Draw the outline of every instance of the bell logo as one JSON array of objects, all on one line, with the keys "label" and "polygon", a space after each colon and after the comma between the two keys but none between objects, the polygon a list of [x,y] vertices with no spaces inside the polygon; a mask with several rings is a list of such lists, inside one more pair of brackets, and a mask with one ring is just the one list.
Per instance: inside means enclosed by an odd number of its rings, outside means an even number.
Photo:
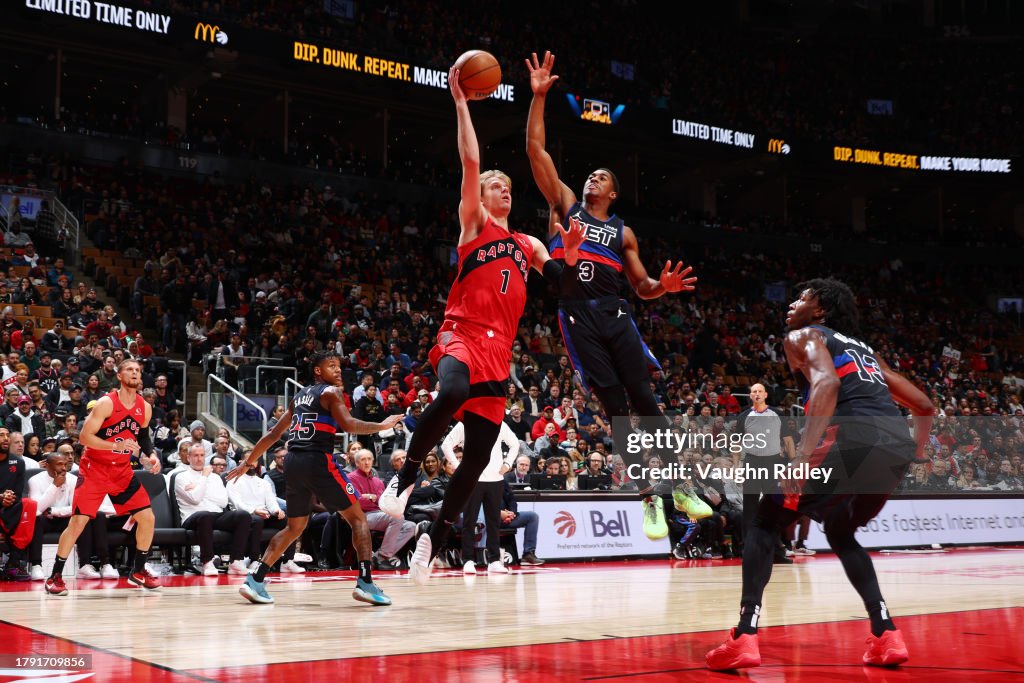
[{"label": "bell logo", "polygon": [[576,533],[576,520],[568,511],[561,511],[555,516],[554,523],[556,533],[563,535],[567,538],[571,538]]},{"label": "bell logo", "polygon": [[768,145],[768,152],[777,154],[788,155],[792,149],[783,139],[773,139],[775,138],[769,140]]},{"label": "bell logo", "polygon": [[203,22],[197,22],[194,32],[194,39],[198,41],[207,42],[214,42],[220,45],[226,45],[228,42],[228,37],[226,33],[220,29],[219,25],[213,25]]}]

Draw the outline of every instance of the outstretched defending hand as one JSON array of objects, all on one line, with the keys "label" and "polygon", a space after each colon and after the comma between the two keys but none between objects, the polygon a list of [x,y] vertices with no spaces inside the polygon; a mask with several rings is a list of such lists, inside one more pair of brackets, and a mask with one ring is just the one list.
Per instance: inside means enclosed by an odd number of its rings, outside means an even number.
[{"label": "outstretched defending hand", "polygon": [[467,102],[467,98],[461,87],[459,80],[460,76],[460,70],[454,66],[450,68],[448,78],[449,87],[456,104]]},{"label": "outstretched defending hand", "polygon": [[659,280],[666,292],[674,293],[681,291],[693,291],[698,278],[689,276],[692,271],[692,267],[683,267],[683,262],[679,261],[673,269],[671,261],[667,261],[660,275]]},{"label": "outstretched defending hand", "polygon": [[531,57],[525,60],[526,65],[530,73],[530,82],[532,91],[536,94],[546,94],[553,84],[558,80],[559,76],[550,74],[556,57],[549,51],[545,51],[543,62],[539,62],[536,53],[531,53]]},{"label": "outstretched defending hand", "polygon": [[561,235],[564,251],[564,258],[566,265],[572,266],[575,265],[578,259],[578,248],[586,240],[586,231],[578,218],[570,217],[568,230],[559,223],[554,223]]}]

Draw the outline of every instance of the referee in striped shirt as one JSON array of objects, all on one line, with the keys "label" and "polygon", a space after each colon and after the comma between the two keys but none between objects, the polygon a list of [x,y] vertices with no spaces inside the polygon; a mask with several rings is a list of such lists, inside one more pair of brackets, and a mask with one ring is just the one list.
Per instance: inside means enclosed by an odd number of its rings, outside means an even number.
[{"label": "referee in striped shirt", "polygon": [[[787,462],[787,458],[783,455],[783,433],[781,417],[766,404],[767,393],[763,384],[757,383],[750,388],[751,407],[739,414],[737,425],[737,433],[746,435],[763,436],[763,439],[744,439],[745,445],[744,463],[759,469],[768,468],[768,477],[759,477],[759,482],[771,482],[771,486],[777,487],[778,483],[774,479],[774,464]],[[743,515],[745,531],[754,522],[759,506],[760,492],[752,492],[743,494]],[[785,545],[783,541],[776,551],[773,563],[790,565],[793,561],[785,556]],[[792,450],[792,437],[786,437],[788,453]],[[761,489],[767,491],[764,484],[760,484]],[[764,447],[760,447],[759,443],[764,443]],[[749,480],[746,485],[751,486]]]}]

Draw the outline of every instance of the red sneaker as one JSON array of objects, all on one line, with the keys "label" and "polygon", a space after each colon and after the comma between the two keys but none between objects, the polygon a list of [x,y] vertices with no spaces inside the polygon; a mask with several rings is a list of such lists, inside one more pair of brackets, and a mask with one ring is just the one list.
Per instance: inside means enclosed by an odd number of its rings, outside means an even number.
[{"label": "red sneaker", "polygon": [[147,590],[158,590],[162,587],[158,578],[147,570],[141,571],[133,571],[128,577],[129,582]]},{"label": "red sneaker", "polygon": [[706,654],[706,662],[709,669],[718,671],[754,667],[759,666],[761,662],[757,635],[744,634],[736,637],[734,627],[730,632],[730,637],[721,645]]},{"label": "red sneaker", "polygon": [[863,662],[868,665],[875,666],[883,666],[887,667],[900,665],[909,659],[909,654],[900,630],[885,631],[881,637],[869,636],[866,641],[868,649],[863,656]]},{"label": "red sneaker", "polygon": [[56,596],[65,596],[69,593],[62,576],[58,575],[58,576],[48,578],[45,582],[44,587],[47,593]]}]

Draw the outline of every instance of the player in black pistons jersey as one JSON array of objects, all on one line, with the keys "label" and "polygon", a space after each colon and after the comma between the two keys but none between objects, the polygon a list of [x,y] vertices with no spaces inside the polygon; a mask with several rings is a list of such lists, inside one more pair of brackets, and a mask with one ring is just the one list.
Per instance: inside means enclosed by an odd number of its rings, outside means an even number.
[{"label": "player in black pistons jersey", "polygon": [[[780,530],[805,514],[822,522],[827,540],[841,562],[846,574],[862,599],[870,617],[871,633],[862,662],[875,666],[895,666],[909,659],[906,647],[886,608],[870,556],[856,540],[855,531],[875,517],[904,475],[912,459],[921,457],[930,434],[934,409],[928,397],[904,377],[893,371],[859,336],[855,297],[846,285],[834,279],[816,279],[800,285],[801,296],[790,305],[784,349],[792,372],[806,389],[804,406],[806,419],[794,463],[833,468],[843,479],[821,487],[808,480],[783,495],[766,495],[761,499],[753,522],[747,529],[743,557],[743,584],[739,622],[724,644],[706,654],[708,667],[717,671],[757,666],[761,663],[757,632],[763,593],[772,573],[772,556]],[[910,410],[914,417],[914,439],[910,437],[905,419],[893,401]]]},{"label": "player in black pistons jersey", "polygon": [[375,605],[391,605],[391,600],[372,582],[371,569],[372,549],[370,531],[353,486],[333,459],[334,437],[339,430],[354,434],[371,434],[391,428],[405,416],[392,415],[379,424],[354,419],[345,406],[341,377],[340,357],[336,353],[323,351],[313,354],[311,361],[315,383],[296,393],[289,410],[272,430],[260,439],[244,462],[227,474],[227,480],[231,481],[245,474],[271,446],[289,432],[285,472],[288,525],[273,537],[263,555],[240,589],[241,594],[254,603],[270,604],[275,600],[267,593],[264,581],[269,569],[306,528],[311,511],[313,493],[328,510],[338,511],[350,526],[359,562],[359,575],[353,595],[355,599]]},{"label": "player in black pistons jersey", "polygon": [[[669,425],[659,408],[650,385],[648,366],[661,367],[641,338],[627,301],[623,298],[628,286],[642,299],[654,299],[671,292],[693,291],[697,278],[690,276],[692,268],[666,262],[657,280],[650,277],[641,261],[634,232],[609,210],[619,193],[618,178],[605,167],[591,172],[584,185],[582,203],[560,177],[545,147],[544,106],[547,93],[558,77],[551,74],[555,57],[548,51],[540,63],[535,52],[527,62],[533,94],[527,129],[527,150],[535,181],[550,205],[549,248],[551,258],[564,263],[559,285],[559,323],[567,353],[583,389],[594,391],[609,417],[628,415],[630,404],[637,415],[656,419],[657,424],[647,424],[647,428],[664,428]],[[576,260],[565,250],[557,222],[571,228],[579,224],[586,232]]]}]

